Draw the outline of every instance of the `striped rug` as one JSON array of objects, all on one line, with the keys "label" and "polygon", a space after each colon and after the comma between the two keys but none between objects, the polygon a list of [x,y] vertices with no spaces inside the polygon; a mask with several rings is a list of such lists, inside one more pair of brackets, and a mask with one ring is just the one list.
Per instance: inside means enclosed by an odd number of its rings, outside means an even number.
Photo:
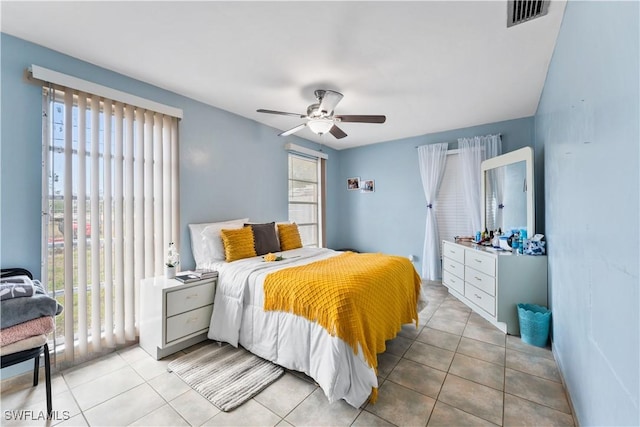
[{"label": "striped rug", "polygon": [[257,394],[285,373],[283,368],[256,356],[241,348],[235,348],[227,344],[220,346],[216,343],[212,343],[178,358],[168,364],[168,370],[173,372],[190,386],[222,411],[229,411],[239,406]]}]

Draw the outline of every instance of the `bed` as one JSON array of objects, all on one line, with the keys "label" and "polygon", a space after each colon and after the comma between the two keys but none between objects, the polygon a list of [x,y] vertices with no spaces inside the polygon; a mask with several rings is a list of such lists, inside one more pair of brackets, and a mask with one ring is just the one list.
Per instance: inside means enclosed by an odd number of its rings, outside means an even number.
[{"label": "bed", "polygon": [[[332,263],[349,254],[324,248],[299,248],[276,252],[280,259],[276,262],[265,262],[263,256],[247,257],[230,262],[220,259],[220,252],[212,258],[211,253],[222,250],[215,232],[205,227],[191,227],[192,243],[200,234],[205,250],[192,244],[198,268],[213,269],[219,273],[213,312],[208,335],[210,339],[229,343],[235,346],[240,345],[249,351],[288,369],[303,372],[313,378],[323,390],[330,403],[342,399],[354,407],[360,407],[377,389],[376,362],[365,354],[369,344],[362,345],[340,338],[336,331],[330,332],[318,322],[290,311],[265,309],[265,298],[271,298],[265,292],[265,282],[268,289],[273,289],[273,277],[290,272],[294,268],[306,268],[324,263]],[[417,322],[417,304],[420,285],[406,285],[412,294],[406,297],[407,306],[402,319],[396,319],[387,324],[386,339],[390,339],[400,330],[403,323]],[[198,250],[210,253],[204,258],[195,255]],[[213,227],[219,230],[231,224],[227,223]],[[381,292],[379,296],[382,300],[389,297]],[[384,347],[377,346],[377,351],[383,351]],[[412,270],[419,281],[419,277],[411,265]],[[232,225],[242,224],[245,219]]]}]

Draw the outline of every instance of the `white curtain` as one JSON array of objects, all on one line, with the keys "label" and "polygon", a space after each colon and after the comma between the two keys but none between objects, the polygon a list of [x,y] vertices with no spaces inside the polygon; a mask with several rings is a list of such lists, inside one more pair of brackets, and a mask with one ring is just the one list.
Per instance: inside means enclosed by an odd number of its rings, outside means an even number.
[{"label": "white curtain", "polygon": [[471,232],[481,231],[482,217],[481,209],[482,205],[481,200],[481,163],[486,159],[500,155],[502,150],[501,143],[501,135],[495,135],[479,136],[471,138],[462,138],[458,139],[458,147],[460,151],[460,157],[462,164],[463,180],[463,184],[466,206],[470,216],[472,228]]},{"label": "white curtain", "polygon": [[422,278],[429,280],[437,280],[441,278],[440,244],[436,216],[435,212],[437,197],[445,168],[448,145],[447,143],[441,143],[439,144],[431,144],[418,147],[420,173],[427,206],[425,230],[425,235],[422,258]]},{"label": "white curtain", "polygon": [[109,348],[135,340],[137,335],[138,289],[141,278],[163,274],[164,260],[170,241],[179,246],[179,212],[176,197],[178,189],[178,118],[67,88],[48,88],[44,91],[45,125],[44,139],[45,147],[45,197],[50,219],[44,235],[49,243],[42,274],[43,279],[65,308],[56,329],[54,345],[60,360],[69,365],[88,358]]}]

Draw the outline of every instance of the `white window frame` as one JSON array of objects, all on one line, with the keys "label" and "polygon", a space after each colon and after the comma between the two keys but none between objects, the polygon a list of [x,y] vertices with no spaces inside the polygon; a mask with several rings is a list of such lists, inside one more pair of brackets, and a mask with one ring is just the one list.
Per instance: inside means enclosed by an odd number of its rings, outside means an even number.
[{"label": "white window frame", "polygon": [[[327,154],[289,143],[285,146],[288,152],[288,161],[291,155],[307,160],[311,160],[316,162],[317,172],[317,193],[315,202],[293,202],[288,198],[288,211],[291,205],[304,205],[315,204],[317,207],[316,217],[318,222],[310,223],[300,223],[299,226],[312,225],[316,225],[318,234],[316,237],[318,247],[324,247],[325,243],[325,178],[325,162],[328,158]],[[288,171],[287,187],[289,187],[290,177],[289,169]],[[289,160],[286,166],[289,168]],[[288,219],[292,222],[292,217]]]}]

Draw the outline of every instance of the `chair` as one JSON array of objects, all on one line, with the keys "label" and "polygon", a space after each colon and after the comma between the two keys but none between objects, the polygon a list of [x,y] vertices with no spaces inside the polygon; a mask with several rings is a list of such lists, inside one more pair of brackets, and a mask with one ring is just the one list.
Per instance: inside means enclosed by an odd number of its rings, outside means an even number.
[{"label": "chair", "polygon": [[[0,356],[0,369],[33,359],[34,360],[33,387],[37,386],[39,381],[39,375],[40,355],[44,353],[45,380],[46,384],[47,415],[51,417],[52,411],[51,382],[51,373],[49,349],[48,344],[46,343],[43,345],[35,348],[29,349],[14,353]],[[9,277],[19,275],[25,275],[32,279],[32,274],[27,270],[19,268],[1,269],[0,277]]]}]

